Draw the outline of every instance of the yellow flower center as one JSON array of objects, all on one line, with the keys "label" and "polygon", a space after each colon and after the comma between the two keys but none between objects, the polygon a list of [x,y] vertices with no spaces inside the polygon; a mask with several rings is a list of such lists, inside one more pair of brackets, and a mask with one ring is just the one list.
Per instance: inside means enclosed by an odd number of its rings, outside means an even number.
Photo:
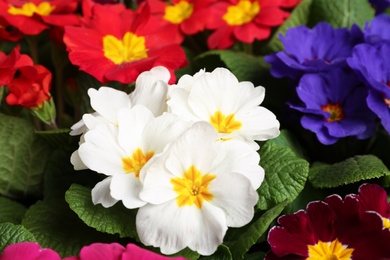
[{"label": "yellow flower center", "polygon": [[213,116],[210,117],[210,122],[219,133],[223,133],[228,134],[232,132],[241,128],[242,124],[241,122],[235,120],[234,115],[235,114],[230,114],[226,116],[220,111],[216,111]]},{"label": "yellow flower center", "polygon": [[228,7],[227,11],[223,17],[223,19],[228,25],[233,26],[238,26],[251,22],[256,15],[260,12],[260,6],[257,0],[256,0],[252,2],[248,0],[240,0],[237,5],[231,6]]},{"label": "yellow flower center", "polygon": [[134,61],[146,58],[148,57],[147,50],[145,46],[145,38],[142,36],[137,36],[131,32],[127,32],[123,37],[123,39],[121,40],[112,35],[108,35],[104,36],[103,41],[103,46],[104,56],[109,59],[115,64],[120,64]]},{"label": "yellow flower center", "polygon": [[326,121],[331,122],[336,122],[342,120],[345,116],[343,112],[343,110],[340,104],[339,103],[331,104],[333,103],[329,103],[326,105],[321,107],[322,110],[326,112],[329,112],[330,114]]},{"label": "yellow flower center", "polygon": [[165,11],[164,19],[174,24],[179,24],[191,16],[193,12],[193,4],[190,3],[186,1],[180,1],[180,2],[174,5],[166,6]]},{"label": "yellow flower center", "polygon": [[47,16],[51,14],[51,13],[55,8],[55,6],[53,6],[48,2],[41,2],[37,7],[34,3],[28,2],[29,3],[24,3],[20,8],[10,5],[8,12],[9,13],[13,15],[22,15],[32,17],[35,13],[41,16]]},{"label": "yellow flower center", "polygon": [[194,205],[201,210],[203,201],[211,201],[214,195],[209,192],[208,187],[209,183],[217,177],[212,174],[202,174],[193,164],[183,175],[183,177],[174,178],[170,180],[174,190],[178,195],[176,199],[177,204],[179,207],[188,206],[192,206]]},{"label": "yellow flower center", "polygon": [[382,218],[383,223],[384,227],[385,228],[390,229],[390,219],[386,218]]},{"label": "yellow flower center", "polygon": [[122,158],[122,165],[126,173],[134,173],[138,179],[140,171],[145,164],[149,161],[149,159],[153,157],[154,153],[155,152],[147,152],[145,155],[140,147],[134,151],[132,155],[128,157]]},{"label": "yellow flower center", "polygon": [[308,245],[309,255],[309,257],[305,259],[307,260],[350,260],[352,254],[354,250],[351,248],[347,248],[347,246],[342,245],[338,240],[338,239],[333,240],[335,241],[329,242],[325,242],[319,241],[317,244],[313,245]]}]

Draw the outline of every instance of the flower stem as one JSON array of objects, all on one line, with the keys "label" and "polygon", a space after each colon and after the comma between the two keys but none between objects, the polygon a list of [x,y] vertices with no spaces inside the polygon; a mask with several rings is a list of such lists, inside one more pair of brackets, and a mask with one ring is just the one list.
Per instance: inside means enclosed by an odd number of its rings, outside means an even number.
[{"label": "flower stem", "polygon": [[38,39],[36,37],[32,36],[25,36],[25,38],[29,46],[30,54],[32,59],[34,63],[35,64],[39,64],[39,60],[38,47]]}]

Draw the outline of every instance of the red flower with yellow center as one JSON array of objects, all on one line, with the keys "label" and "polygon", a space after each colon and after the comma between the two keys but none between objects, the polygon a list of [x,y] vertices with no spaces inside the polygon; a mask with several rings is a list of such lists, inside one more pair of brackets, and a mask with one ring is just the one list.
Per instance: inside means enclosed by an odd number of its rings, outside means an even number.
[{"label": "red flower with yellow center", "polygon": [[216,0],[174,0],[169,4],[164,1],[160,0],[148,0],[147,2],[150,6],[152,15],[160,18],[162,23],[167,23],[171,24],[176,25],[178,36],[181,42],[182,38],[183,39],[182,35],[192,35],[204,30],[205,28],[206,20],[209,16],[209,6]]},{"label": "red flower with yellow center", "polygon": [[208,46],[213,49],[225,49],[230,47],[237,41],[248,43],[253,43],[255,39],[260,40],[267,39],[271,33],[271,27],[281,25],[285,18],[289,17],[289,13],[280,9],[281,3],[280,1],[268,0],[225,0],[223,1],[217,1],[211,5],[210,10],[209,18],[207,22],[206,28],[215,30],[208,39]]},{"label": "red flower with yellow center", "polygon": [[162,27],[161,28],[155,18],[150,16],[149,8],[146,4],[136,12],[126,9],[124,5],[94,5],[93,13],[93,17],[85,17],[82,21],[82,27],[69,26],[65,27],[64,41],[69,52],[69,58],[72,63],[79,66],[81,70],[85,71],[104,83],[111,81],[117,81],[125,84],[134,82],[139,74],[144,71],[150,70],[152,67],[160,65],[169,69],[173,77],[173,70],[183,67],[187,64],[185,54],[177,42],[173,41],[174,27],[169,25]]},{"label": "red flower with yellow center", "polygon": [[10,0],[0,1],[0,14],[8,23],[27,35],[36,35],[40,33],[51,25],[56,26],[75,25],[79,23],[79,19],[75,12],[78,6],[78,0],[34,0],[26,1]]}]

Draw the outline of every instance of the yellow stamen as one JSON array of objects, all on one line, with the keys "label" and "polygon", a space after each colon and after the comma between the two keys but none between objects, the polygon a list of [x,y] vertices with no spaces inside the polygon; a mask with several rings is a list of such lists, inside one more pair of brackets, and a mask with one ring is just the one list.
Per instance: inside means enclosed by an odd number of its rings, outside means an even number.
[{"label": "yellow stamen", "polygon": [[228,7],[227,11],[223,17],[223,19],[228,25],[233,26],[238,26],[251,22],[254,18],[260,11],[260,6],[257,0],[253,1],[254,2],[247,0],[240,0],[237,5],[231,6]]},{"label": "yellow stamen", "polygon": [[120,64],[134,61],[146,58],[148,57],[146,48],[145,43],[145,38],[142,36],[138,36],[128,31],[123,37],[123,39],[121,40],[112,35],[108,35],[104,36],[103,41],[103,46],[104,56],[109,59],[115,64]]},{"label": "yellow stamen", "polygon": [[126,173],[134,173],[137,178],[139,177],[139,174],[142,168],[149,160],[149,159],[153,157],[154,153],[155,152],[147,152],[145,155],[140,147],[134,151],[132,155],[128,157],[122,158],[122,165]]},{"label": "yellow stamen", "polygon": [[330,113],[329,117],[325,120],[327,121],[330,122],[336,122],[342,120],[345,116],[343,110],[343,109],[339,103],[331,104],[333,103],[329,103],[326,105],[321,107],[322,110]]},{"label": "yellow stamen", "polygon": [[331,242],[325,242],[319,241],[317,244],[313,245],[308,245],[309,257],[305,259],[307,260],[348,260],[352,259],[351,257],[354,250],[353,248],[348,248],[337,240],[339,239],[336,239]]},{"label": "yellow stamen", "polygon": [[202,174],[193,164],[183,175],[183,177],[174,178],[170,180],[174,190],[178,195],[176,199],[177,205],[180,207],[187,206],[191,206],[195,205],[197,208],[201,209],[204,201],[211,201],[213,198],[213,194],[209,192],[208,187],[211,181],[217,177],[212,174]]},{"label": "yellow stamen", "polygon": [[388,218],[382,218],[383,223],[384,227],[385,228],[390,229],[390,219]]},{"label": "yellow stamen", "polygon": [[183,21],[187,19],[192,15],[193,11],[193,4],[190,3],[186,1],[180,1],[180,2],[174,5],[166,6],[165,11],[164,19],[174,24],[179,24]]},{"label": "yellow stamen", "polygon": [[228,134],[232,132],[241,128],[242,124],[241,122],[235,120],[234,115],[235,114],[230,114],[226,116],[220,111],[216,111],[212,117],[211,115],[210,122],[219,133],[223,133]]},{"label": "yellow stamen", "polygon": [[41,16],[47,16],[51,14],[51,13],[55,8],[55,6],[53,6],[48,2],[41,2],[37,7],[34,3],[30,2],[27,2],[29,3],[24,3],[20,8],[10,5],[8,12],[9,13],[13,15],[22,15],[30,17],[34,15],[35,13]]}]

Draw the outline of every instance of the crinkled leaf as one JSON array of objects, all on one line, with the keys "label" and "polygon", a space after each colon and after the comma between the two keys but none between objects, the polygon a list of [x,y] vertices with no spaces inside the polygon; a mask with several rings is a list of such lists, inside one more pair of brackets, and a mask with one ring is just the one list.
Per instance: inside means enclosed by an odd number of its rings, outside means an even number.
[{"label": "crinkled leaf", "polygon": [[10,199],[4,197],[0,197],[0,223],[9,222],[15,224],[20,224],[23,217],[26,211],[26,207],[23,205],[17,202]]},{"label": "crinkled leaf", "polygon": [[38,197],[42,196],[43,172],[50,153],[50,147],[44,141],[34,134],[34,128],[29,122],[23,119],[0,114],[0,156],[1,160],[0,169],[0,193],[9,197],[20,198],[31,197]]},{"label": "crinkled leaf", "polygon": [[28,209],[22,222],[22,225],[30,231],[34,236],[39,244],[44,248],[51,248],[57,252],[63,257],[73,255],[77,255],[83,246],[96,242],[101,242],[106,243],[115,241],[119,238],[106,235],[107,234],[100,233],[84,224],[73,211],[71,211],[66,203],[62,200],[52,200],[48,201],[39,201]]},{"label": "crinkled leaf", "polygon": [[234,259],[243,259],[245,254],[257,241],[268,229],[273,220],[278,217],[288,203],[288,200],[286,200],[281,203],[268,210],[264,213],[260,212],[257,212],[252,220],[249,224],[244,227],[240,228],[232,228],[228,230],[228,233],[225,238],[227,241],[223,243],[228,246],[231,252]]},{"label": "crinkled leaf", "polygon": [[303,0],[291,13],[290,17],[282,24],[272,36],[267,44],[265,49],[266,53],[270,53],[279,51],[284,50],[283,44],[281,42],[279,36],[280,34],[284,35],[289,28],[307,24],[310,12],[310,7],[313,0]]},{"label": "crinkled leaf", "polygon": [[[265,171],[265,177],[263,182],[258,190],[259,198],[257,205],[257,209],[266,210],[286,200],[292,201],[297,197],[304,187],[309,171],[309,163],[305,160],[297,156],[291,148],[280,144],[280,142],[276,139],[268,140],[260,150],[260,156],[261,158],[260,163]],[[284,134],[280,137],[283,138]]]},{"label": "crinkled leaf", "polygon": [[36,134],[40,136],[43,139],[49,144],[56,148],[61,147],[67,147],[70,145],[72,138],[69,134],[70,130],[68,129],[58,129],[56,130],[40,131],[36,131]]},{"label": "crinkled leaf", "polygon": [[212,51],[208,51],[197,57],[197,59],[204,59],[210,56],[218,56],[221,60],[232,73],[237,77],[239,81],[244,81],[259,82],[261,77],[261,73],[269,69],[269,65],[260,57],[256,57],[252,55],[249,55],[243,52],[240,52],[228,50],[216,50]]},{"label": "crinkled leaf", "polygon": [[359,155],[347,159],[341,162],[333,164],[327,164],[318,162],[314,163],[310,169],[309,180],[315,188],[332,188],[365,180],[377,178],[390,175],[390,171],[388,169],[379,158],[373,155]]},{"label": "crinkled leaf", "polygon": [[349,29],[354,23],[362,27],[366,21],[370,20],[374,17],[375,11],[367,0],[316,0],[312,2],[310,15],[308,24],[312,26],[321,21],[327,22],[336,28],[348,27]]},{"label": "crinkled leaf", "polygon": [[32,233],[29,232],[24,226],[6,222],[7,223],[0,223],[0,254],[4,249],[5,247],[11,244],[13,244],[21,242],[36,242],[36,240]]},{"label": "crinkled leaf", "polygon": [[135,225],[135,212],[124,207],[122,203],[118,203],[112,207],[108,208],[105,208],[99,204],[94,206],[91,196],[91,189],[74,183],[66,193],[65,197],[70,207],[79,217],[83,221],[89,226],[101,232],[112,234],[119,234],[120,237],[125,237],[138,238]]}]

